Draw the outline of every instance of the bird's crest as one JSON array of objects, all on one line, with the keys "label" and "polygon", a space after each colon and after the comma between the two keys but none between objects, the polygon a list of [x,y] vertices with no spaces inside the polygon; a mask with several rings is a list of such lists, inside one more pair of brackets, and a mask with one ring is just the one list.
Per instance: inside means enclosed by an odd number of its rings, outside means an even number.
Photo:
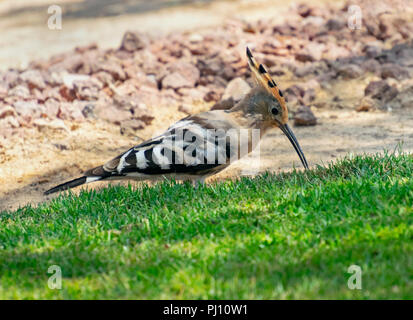
[{"label": "bird's crest", "polygon": [[284,114],[288,114],[288,109],[287,111],[286,103],[281,90],[277,86],[275,82],[271,77],[267,71],[263,64],[259,64],[252,55],[252,53],[247,46],[246,52],[248,59],[248,63],[251,70],[257,83],[268,91],[272,95],[277,99],[280,105],[284,112]]}]

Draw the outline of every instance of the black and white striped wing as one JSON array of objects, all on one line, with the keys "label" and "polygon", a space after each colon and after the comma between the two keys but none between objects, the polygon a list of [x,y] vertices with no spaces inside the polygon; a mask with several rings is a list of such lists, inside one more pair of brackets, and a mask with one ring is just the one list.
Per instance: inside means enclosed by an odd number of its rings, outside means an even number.
[{"label": "black and white striped wing", "polygon": [[208,175],[219,171],[229,165],[230,158],[238,146],[231,146],[227,133],[232,124],[216,115],[212,118],[210,112],[203,115],[188,117],[178,122],[161,135],[134,147],[100,167],[94,169],[86,173],[94,176],[131,177],[144,177],[156,175],[178,174],[185,175]]}]

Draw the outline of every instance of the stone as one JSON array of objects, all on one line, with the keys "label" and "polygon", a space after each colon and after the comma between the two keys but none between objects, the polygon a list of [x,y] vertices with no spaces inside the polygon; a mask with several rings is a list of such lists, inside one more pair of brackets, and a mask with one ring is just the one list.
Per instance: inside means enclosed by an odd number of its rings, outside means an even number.
[{"label": "stone", "polygon": [[148,46],[149,42],[148,38],[145,34],[138,32],[126,31],[122,39],[120,50],[123,50],[131,52],[144,49],[144,48]]},{"label": "stone", "polygon": [[410,86],[405,89],[399,92],[397,95],[396,99],[395,99],[402,109],[403,108],[407,109],[408,108],[413,109],[413,86]]},{"label": "stone", "polygon": [[344,22],[336,19],[329,19],[326,24],[326,28],[331,31],[339,31],[341,30],[346,26]]},{"label": "stone", "polygon": [[362,99],[361,103],[357,106],[356,111],[359,112],[366,112],[370,111],[374,109],[375,104],[373,100],[373,99],[366,97]]},{"label": "stone", "polygon": [[309,53],[301,52],[303,53],[298,53],[295,55],[295,59],[298,61],[303,62],[311,62],[315,61],[315,58],[311,55]]},{"label": "stone", "polygon": [[145,123],[142,121],[138,119],[128,119],[130,120],[125,120],[121,121],[120,126],[120,133],[123,135],[136,135],[136,131],[144,128],[145,127]]},{"label": "stone", "polygon": [[84,120],[84,117],[81,111],[76,105],[75,103],[63,102],[61,102],[59,107],[59,111],[58,112],[57,117],[64,120],[73,120],[80,121]]},{"label": "stone", "polygon": [[380,63],[377,60],[373,59],[368,59],[362,63],[362,67],[365,71],[375,73],[381,73],[380,67],[381,67]]},{"label": "stone", "polygon": [[19,83],[19,72],[16,70],[8,70],[3,73],[3,77],[5,85],[9,88],[12,88],[18,85]]},{"label": "stone", "polygon": [[30,92],[27,86],[23,85],[18,85],[10,90],[9,91],[9,96],[14,96],[18,97],[22,99],[29,99],[30,97]]},{"label": "stone", "polygon": [[306,106],[300,106],[298,110],[294,116],[294,125],[299,126],[313,126],[317,124],[317,119],[311,110],[310,107]]},{"label": "stone", "polygon": [[64,131],[69,132],[69,130],[63,121],[59,119],[54,119],[50,121],[49,120],[41,119],[36,119],[33,123],[39,130],[40,131],[47,130],[60,131]]},{"label": "stone", "polygon": [[394,78],[398,80],[401,80],[409,77],[409,72],[404,68],[396,64],[388,63],[387,63],[381,66],[381,75],[382,79],[390,78]]},{"label": "stone", "polygon": [[59,93],[62,99],[67,101],[70,102],[74,101],[76,98],[75,90],[71,89],[65,85],[62,85],[59,89]]},{"label": "stone", "polygon": [[381,50],[378,46],[372,45],[367,45],[362,49],[362,53],[363,51],[367,57],[368,58],[375,58],[380,55],[381,51]]},{"label": "stone", "polygon": [[292,95],[293,96],[300,98],[304,97],[305,91],[301,86],[297,85],[292,85],[292,86],[286,89],[285,92],[285,93],[289,99]]},{"label": "stone", "polygon": [[69,89],[74,89],[74,83],[76,82],[89,81],[91,77],[88,75],[76,74],[66,73],[62,73],[61,75],[63,84]]},{"label": "stone", "polygon": [[371,81],[365,89],[365,96],[370,96],[375,99],[381,100],[383,102],[387,102],[393,99],[398,94],[398,90],[394,87],[389,85],[386,81],[383,80],[379,81]]},{"label": "stone", "polygon": [[251,88],[247,82],[244,79],[240,78],[235,78],[229,82],[226,88],[222,97],[223,100],[227,100],[227,99],[231,98],[236,102],[240,101],[250,90]]},{"label": "stone", "polygon": [[95,104],[89,103],[84,106],[81,111],[83,115],[86,119],[95,119],[96,117],[94,113]]},{"label": "stone", "polygon": [[113,61],[105,61],[96,65],[96,73],[101,71],[106,72],[110,74],[114,80],[121,81],[125,81],[127,78],[126,74],[121,65]]},{"label": "stone", "polygon": [[193,87],[195,83],[180,73],[176,72],[173,72],[164,77],[162,81],[162,88],[169,89],[177,89],[187,87]]},{"label": "stone", "polygon": [[336,68],[337,72],[338,75],[343,77],[345,79],[352,79],[360,77],[362,75],[363,71],[358,65],[354,64],[343,64],[339,63]]},{"label": "stone", "polygon": [[0,107],[0,119],[5,118],[9,116],[11,116],[13,117],[17,115],[15,109],[13,107],[9,106],[2,106],[4,107]]},{"label": "stone", "polygon": [[205,102],[217,101],[221,99],[222,94],[217,90],[212,89],[205,94],[204,98],[203,98]]},{"label": "stone", "polygon": [[97,100],[99,96],[99,92],[103,87],[103,85],[98,79],[90,77],[86,80],[78,80],[73,82],[73,87],[74,93],[77,99],[82,100],[90,101],[95,100]]},{"label": "stone", "polygon": [[31,100],[27,101],[18,101],[13,104],[13,106],[17,113],[19,115],[27,122],[31,122],[33,118],[40,117],[40,116],[43,110],[38,103],[34,100]]},{"label": "stone", "polygon": [[123,121],[128,120],[132,118],[132,116],[131,112],[126,110],[122,110],[110,104],[106,104],[98,103],[95,107],[95,113],[97,117],[103,120],[119,125]]},{"label": "stone", "polygon": [[166,67],[166,75],[162,81],[162,89],[178,89],[184,87],[195,87],[195,86],[199,80],[200,76],[200,72],[196,66],[192,63],[183,61],[181,61],[171,64]]},{"label": "stone", "polygon": [[45,113],[48,117],[52,119],[56,117],[59,111],[60,102],[58,100],[51,98],[49,99],[47,99],[44,104],[45,109]]},{"label": "stone", "polygon": [[40,89],[44,89],[46,85],[45,81],[40,71],[36,70],[27,70],[19,75],[19,79],[22,81],[27,83],[29,88],[31,90],[35,88]]},{"label": "stone", "polygon": [[190,104],[185,103],[181,105],[180,105],[178,109],[180,111],[187,114],[191,114],[192,112],[192,105]]}]

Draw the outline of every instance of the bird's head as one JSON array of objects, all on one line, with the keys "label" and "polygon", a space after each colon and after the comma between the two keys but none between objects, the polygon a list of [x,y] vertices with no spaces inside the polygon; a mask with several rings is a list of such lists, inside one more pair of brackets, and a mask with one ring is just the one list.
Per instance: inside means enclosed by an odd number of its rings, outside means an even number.
[{"label": "bird's head", "polygon": [[262,116],[262,120],[269,124],[271,126],[280,128],[290,141],[299,156],[302,163],[305,168],[308,169],[308,164],[303,152],[294,134],[288,125],[288,111],[282,91],[278,88],[275,82],[271,77],[263,65],[257,63],[248,47],[246,50],[248,61],[248,63],[254,77],[258,85],[252,89],[249,95],[250,96],[250,100],[258,109]]}]

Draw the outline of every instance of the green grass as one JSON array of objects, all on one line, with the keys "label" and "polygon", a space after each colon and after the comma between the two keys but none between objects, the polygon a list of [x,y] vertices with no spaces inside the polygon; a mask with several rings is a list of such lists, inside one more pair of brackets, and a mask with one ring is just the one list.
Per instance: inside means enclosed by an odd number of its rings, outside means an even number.
[{"label": "green grass", "polygon": [[[413,156],[405,154],[386,154],[370,156],[352,156],[333,164],[304,173],[296,172],[275,175],[267,174],[251,179],[247,178],[194,188],[190,184],[160,183],[153,187],[143,186],[137,188],[114,186],[97,191],[83,192],[78,196],[66,194],[36,208],[28,206],[13,212],[0,212],[0,298],[93,299],[97,298],[156,299],[236,299],[349,298],[362,299],[413,298],[413,237]],[[350,290],[347,286],[349,265],[358,264],[362,269],[362,290]],[[63,275],[62,290],[48,289],[48,268],[52,265],[60,265]]]}]

